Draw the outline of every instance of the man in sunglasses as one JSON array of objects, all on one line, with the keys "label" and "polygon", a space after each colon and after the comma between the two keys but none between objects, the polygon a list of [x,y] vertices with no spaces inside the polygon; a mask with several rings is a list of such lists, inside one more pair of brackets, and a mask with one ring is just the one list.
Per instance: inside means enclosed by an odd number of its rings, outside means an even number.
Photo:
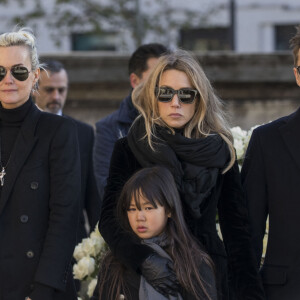
[{"label": "man in sunglasses", "polygon": [[156,64],[159,57],[169,51],[165,46],[155,43],[143,45],[136,49],[129,60],[128,69],[131,88],[130,94],[121,102],[119,109],[96,123],[96,132],[94,152],[94,165],[97,184],[101,200],[103,196],[109,169],[110,160],[115,142],[120,138],[126,136],[131,125],[138,113],[132,104],[131,93],[133,89],[147,78],[151,70]]},{"label": "man in sunglasses", "polygon": [[[44,61],[45,65],[43,70],[41,70],[41,75],[38,84],[38,89],[34,94],[36,105],[41,109],[45,111],[66,117],[73,120],[76,125],[78,138],[81,162],[81,176],[82,180],[81,189],[81,199],[82,213],[80,217],[80,223],[78,227],[78,242],[88,235],[87,227],[93,230],[99,218],[100,206],[100,200],[97,188],[93,169],[92,152],[94,140],[94,131],[92,126],[64,115],[62,111],[66,101],[68,88],[68,75],[62,63],[58,61],[50,60],[52,61]],[[84,216],[86,212],[89,226],[85,226],[86,222]]]},{"label": "man in sunglasses", "polygon": [[[299,283],[300,273],[300,224],[299,220],[300,210],[300,107],[296,112],[265,125],[259,127],[253,132],[246,155],[242,171],[242,179],[246,194],[252,229],[253,243],[257,258],[257,268],[260,268],[267,300],[281,300],[285,299],[294,300],[300,299],[300,287]],[[294,73],[298,86],[300,86],[300,26],[298,26],[296,35],[290,41],[294,57]],[[266,254],[263,265],[260,267],[262,252],[263,239],[265,232],[266,220],[269,214],[269,235]]]}]

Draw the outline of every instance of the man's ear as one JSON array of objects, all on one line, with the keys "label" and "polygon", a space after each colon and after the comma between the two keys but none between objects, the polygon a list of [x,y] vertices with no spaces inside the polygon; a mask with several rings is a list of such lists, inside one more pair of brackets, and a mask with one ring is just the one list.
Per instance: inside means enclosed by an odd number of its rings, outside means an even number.
[{"label": "man's ear", "polygon": [[295,78],[296,80],[297,85],[300,87],[300,74],[298,72],[297,68],[294,67],[293,69]]},{"label": "man's ear", "polygon": [[131,73],[129,77],[131,86],[133,89],[139,84],[141,80],[135,73]]}]

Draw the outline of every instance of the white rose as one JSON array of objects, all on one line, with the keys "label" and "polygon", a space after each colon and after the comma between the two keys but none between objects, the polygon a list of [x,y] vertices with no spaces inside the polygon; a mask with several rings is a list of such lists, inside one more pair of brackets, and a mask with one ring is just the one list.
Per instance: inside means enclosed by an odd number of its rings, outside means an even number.
[{"label": "white rose", "polygon": [[93,279],[92,279],[88,286],[88,290],[87,293],[90,298],[92,297],[97,283],[97,278]]},{"label": "white rose", "polygon": [[239,140],[234,140],[234,146],[236,150],[237,158],[238,160],[243,158],[244,150],[244,145],[243,141]]},{"label": "white rose", "polygon": [[83,250],[86,254],[87,255],[95,257],[97,254],[97,240],[89,238],[85,239],[83,239],[82,244],[83,244],[82,246]]},{"label": "white rose", "polygon": [[91,237],[92,241],[93,239],[94,244],[95,254],[97,254],[101,252],[101,251],[105,246],[105,242],[103,238],[100,234],[98,235],[95,233],[94,235],[92,232]]},{"label": "white rose", "polygon": [[74,278],[77,279],[81,280],[85,278],[86,276],[90,275],[94,272],[95,268],[95,261],[92,257],[86,256],[88,257],[84,257],[79,260],[78,263],[73,266],[73,270]]},{"label": "white rose", "polygon": [[73,255],[77,262],[83,257],[86,255],[84,251],[83,252],[82,243],[80,243],[75,247]]},{"label": "white rose", "polygon": [[247,131],[243,130],[238,126],[231,128],[231,132],[235,140],[236,139],[243,140],[246,136],[247,135]]}]

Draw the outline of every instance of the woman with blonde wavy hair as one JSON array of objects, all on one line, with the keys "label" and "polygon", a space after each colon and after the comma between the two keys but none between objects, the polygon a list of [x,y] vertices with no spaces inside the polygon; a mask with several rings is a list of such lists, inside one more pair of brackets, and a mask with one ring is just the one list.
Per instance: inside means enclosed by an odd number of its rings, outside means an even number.
[{"label": "woman with blonde wavy hair", "polygon": [[[161,257],[150,248],[133,238],[121,228],[115,217],[115,212],[118,196],[126,180],[139,169],[157,165],[167,167],[173,174],[182,203],[184,217],[190,231],[212,258],[216,273],[218,293],[218,299],[264,299],[261,283],[255,268],[255,260],[250,244],[250,236],[247,212],[240,182],[239,169],[236,160],[232,136],[224,115],[221,103],[200,65],[189,53],[183,50],[179,50],[162,56],[144,84],[137,87],[133,93],[133,103],[140,113],[130,129],[128,136],[117,141],[110,164],[110,171],[105,192],[99,226],[100,231],[113,252],[125,265],[140,273],[152,286],[162,294],[167,295],[178,290],[178,284],[174,278],[174,271],[168,268],[168,261]],[[224,242],[218,236],[215,223],[217,210]]]}]

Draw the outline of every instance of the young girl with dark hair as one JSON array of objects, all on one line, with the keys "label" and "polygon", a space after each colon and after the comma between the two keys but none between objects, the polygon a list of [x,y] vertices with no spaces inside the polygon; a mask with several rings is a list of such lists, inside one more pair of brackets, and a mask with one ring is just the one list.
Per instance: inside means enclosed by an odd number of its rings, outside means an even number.
[{"label": "young girl with dark hair", "polygon": [[[162,268],[170,269],[165,274],[170,276],[170,271],[179,283],[179,293],[174,292],[174,295],[162,295],[148,283],[146,279],[119,260],[110,252],[104,259],[100,270],[97,290],[93,299],[104,299],[115,300],[124,299],[128,300],[141,299],[145,300],[149,299],[195,299],[199,300],[206,299],[213,300],[217,299],[214,273],[211,259],[200,247],[190,234],[185,223],[182,211],[181,202],[173,177],[169,170],[164,167],[145,168],[138,171],[127,181],[122,190],[117,207],[117,216],[122,228],[142,243],[150,247],[161,256],[168,259],[168,265],[162,264]],[[149,266],[151,274],[151,263]]]}]

